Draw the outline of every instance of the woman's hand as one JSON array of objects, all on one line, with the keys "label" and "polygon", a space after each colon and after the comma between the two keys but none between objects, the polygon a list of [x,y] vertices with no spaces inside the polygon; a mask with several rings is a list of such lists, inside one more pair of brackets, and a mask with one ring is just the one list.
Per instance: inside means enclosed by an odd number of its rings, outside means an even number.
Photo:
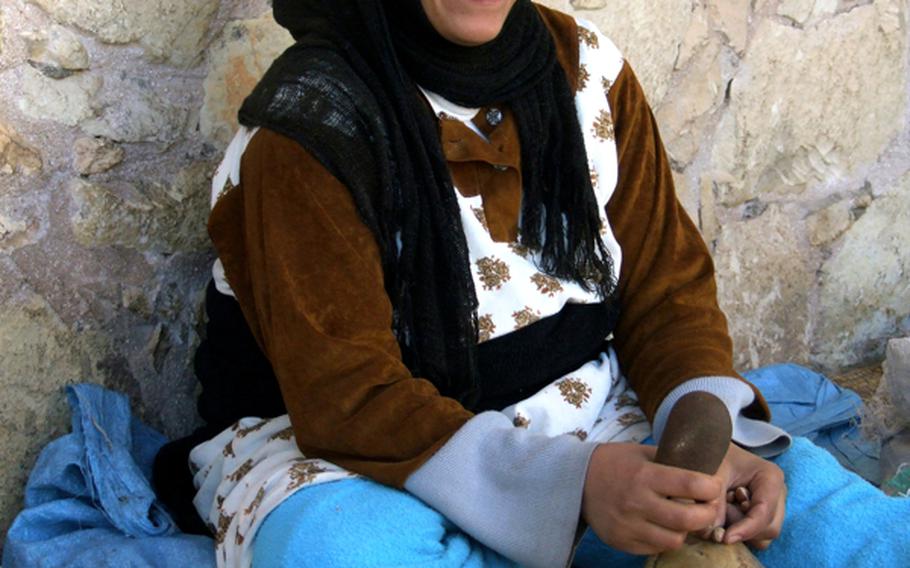
[{"label": "woman's hand", "polygon": [[[719,508],[725,506],[725,485],[720,477],[654,464],[655,448],[636,444],[602,444],[595,450],[590,462],[584,487],[582,510],[583,517],[598,537],[613,548],[639,555],[653,554],[682,546],[688,533],[713,526]],[[677,500],[691,501],[686,503]]]},{"label": "woman's hand", "polygon": [[736,502],[727,503],[725,498],[722,505],[718,506],[716,524],[727,527],[723,542],[728,544],[743,541],[757,549],[765,549],[780,534],[785,514],[786,488],[784,474],[778,466],[751,453],[732,443],[718,474],[724,481],[725,489],[732,490],[738,487],[745,487],[749,494],[749,505],[744,512]]}]

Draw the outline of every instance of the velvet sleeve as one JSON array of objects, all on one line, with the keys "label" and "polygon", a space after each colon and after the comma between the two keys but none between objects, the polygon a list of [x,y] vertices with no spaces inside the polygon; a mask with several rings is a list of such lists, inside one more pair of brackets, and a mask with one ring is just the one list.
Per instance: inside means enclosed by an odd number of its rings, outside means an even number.
[{"label": "velvet sleeve", "polygon": [[[742,379],[733,368],[732,348],[725,317],[717,303],[713,262],[699,232],[675,196],[670,166],[653,116],[641,87],[630,67],[626,63],[607,95],[613,113],[618,159],[618,180],[616,189],[608,204],[608,218],[623,252],[623,258],[618,285],[621,314],[615,333],[615,346],[621,367],[639,396],[642,409],[651,421],[666,394],[689,379],[714,376]],[[745,412],[752,417],[767,419],[769,414],[765,401],[753,386],[757,398]]]},{"label": "velvet sleeve", "polygon": [[301,451],[309,457],[319,457],[397,488],[472,416],[457,401],[442,396],[429,381],[413,377],[401,360],[398,344],[391,330],[392,308],[385,291],[377,243],[360,219],[348,190],[295,141],[261,128],[242,155],[240,185],[227,191],[214,206],[208,227],[225,272],[250,328],[274,369]]}]

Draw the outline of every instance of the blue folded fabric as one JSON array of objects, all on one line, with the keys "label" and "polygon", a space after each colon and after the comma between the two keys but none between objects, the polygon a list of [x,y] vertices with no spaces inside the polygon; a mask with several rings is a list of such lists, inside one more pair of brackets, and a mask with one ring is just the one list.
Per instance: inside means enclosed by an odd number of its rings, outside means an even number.
[{"label": "blue folded fabric", "polygon": [[768,550],[756,554],[764,565],[773,568],[802,568],[806,566],[840,568],[876,568],[886,566],[910,566],[910,533],[906,524],[910,516],[910,498],[888,497],[878,489],[853,473],[841,468],[829,453],[820,450],[805,438],[794,438],[793,448],[775,460],[785,473],[789,489],[787,500],[787,514],[783,532]]},{"label": "blue folded fabric", "polygon": [[874,483],[879,482],[879,446],[863,438],[859,428],[860,418],[859,414],[864,402],[854,391],[840,387],[823,375],[801,366],[793,364],[778,364],[743,373],[744,377],[755,385],[765,397],[772,412],[772,422],[794,436],[802,436],[828,451],[845,467]]},{"label": "blue folded fabric", "polygon": [[108,567],[163,568],[178,566],[206,567],[215,565],[213,544],[211,538],[179,534],[173,521],[157,500],[149,482],[154,456],[167,439],[132,417],[126,396],[95,385],[82,384],[67,387],[66,394],[72,413],[72,432],[50,443],[41,453],[26,485],[25,508],[14,521],[6,536],[2,564],[6,568],[104,568]]}]

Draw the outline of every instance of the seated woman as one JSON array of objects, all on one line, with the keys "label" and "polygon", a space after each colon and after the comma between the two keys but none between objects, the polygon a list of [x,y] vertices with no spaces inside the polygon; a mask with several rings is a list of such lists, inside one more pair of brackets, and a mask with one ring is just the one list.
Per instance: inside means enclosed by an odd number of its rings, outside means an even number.
[{"label": "seated woman", "polygon": [[[587,526],[585,560],[602,544],[637,555],[679,547],[689,532],[724,525],[726,542],[745,541],[762,550],[810,511],[792,511],[786,526],[784,472],[769,460],[791,444],[786,434],[769,424],[769,410],[760,393],[732,369],[732,346],[717,302],[712,262],[705,245],[675,197],[669,165],[642,89],[618,50],[590,24],[523,0],[274,0],[275,18],[297,41],[276,61],[240,110],[241,127],[215,177],[209,229],[219,257],[208,294],[209,334],[197,357],[197,373],[203,385],[199,411],[210,427],[161,452],[155,478],[164,498],[192,524],[189,498],[214,534],[221,566],[566,566]],[[690,391],[709,391],[725,402],[734,427],[720,471],[714,476],[658,465],[645,438],[659,439],[673,403]],[[726,490],[739,486],[750,488],[753,502],[746,515],[727,515]],[[798,439],[786,456],[794,463],[818,458],[818,450]],[[863,551],[863,560],[896,554],[889,544]],[[833,565],[830,545],[821,545],[817,565]]]}]

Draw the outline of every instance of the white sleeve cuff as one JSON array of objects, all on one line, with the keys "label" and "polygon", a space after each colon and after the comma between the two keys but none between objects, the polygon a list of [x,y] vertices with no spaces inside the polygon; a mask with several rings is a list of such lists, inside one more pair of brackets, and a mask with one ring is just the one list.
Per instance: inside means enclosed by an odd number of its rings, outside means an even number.
[{"label": "white sleeve cuff", "polygon": [[741,412],[754,401],[755,395],[751,388],[740,380],[730,377],[712,376],[692,379],[680,385],[668,394],[659,407],[653,422],[653,439],[659,442],[671,409],[682,396],[691,392],[702,391],[713,394],[722,400],[730,413],[733,429],[733,441],[761,457],[766,458],[777,456],[788,449],[792,441],[790,436],[783,430],[767,422],[746,417]]}]

